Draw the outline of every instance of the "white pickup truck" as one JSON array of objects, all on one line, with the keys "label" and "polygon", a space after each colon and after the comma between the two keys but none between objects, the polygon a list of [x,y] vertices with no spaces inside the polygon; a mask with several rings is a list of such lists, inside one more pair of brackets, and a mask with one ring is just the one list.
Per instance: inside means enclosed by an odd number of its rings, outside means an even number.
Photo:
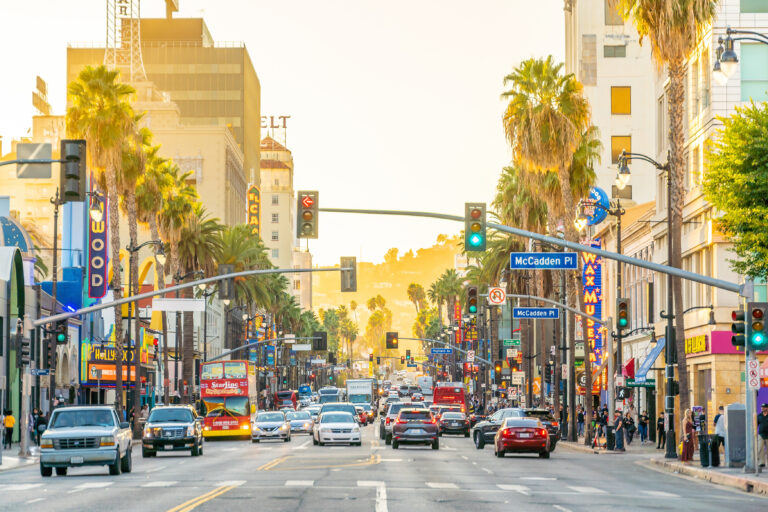
[{"label": "white pickup truck", "polygon": [[107,406],[77,406],[55,409],[48,424],[39,427],[42,432],[40,447],[40,472],[43,477],[51,477],[54,467],[58,476],[66,475],[68,467],[91,465],[107,465],[111,475],[118,475],[122,472],[129,473],[132,468],[131,450],[132,436],[129,423],[120,421],[114,408]]}]

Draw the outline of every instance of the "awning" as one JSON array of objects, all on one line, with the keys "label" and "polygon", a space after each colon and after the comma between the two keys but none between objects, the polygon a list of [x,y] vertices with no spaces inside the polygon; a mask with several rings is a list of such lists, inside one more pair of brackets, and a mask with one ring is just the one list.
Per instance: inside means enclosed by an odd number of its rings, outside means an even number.
[{"label": "awning", "polygon": [[633,357],[628,360],[623,366],[622,374],[624,377],[633,378],[635,377],[635,365],[636,359]]},{"label": "awning", "polygon": [[647,374],[655,362],[658,357],[664,349],[666,340],[665,337],[659,337],[656,344],[637,369],[635,373],[635,382],[645,382]]}]

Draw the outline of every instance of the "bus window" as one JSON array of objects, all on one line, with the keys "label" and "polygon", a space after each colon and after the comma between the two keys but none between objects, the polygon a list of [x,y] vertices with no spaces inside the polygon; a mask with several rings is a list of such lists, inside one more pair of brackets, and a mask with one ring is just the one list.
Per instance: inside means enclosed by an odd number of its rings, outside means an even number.
[{"label": "bus window", "polygon": [[222,364],[212,364],[208,363],[208,364],[203,365],[201,377],[200,378],[204,380],[208,380],[219,379],[223,378],[223,369]]},{"label": "bus window", "polygon": [[247,378],[246,367],[246,362],[224,362],[224,368],[225,378],[242,379]]}]

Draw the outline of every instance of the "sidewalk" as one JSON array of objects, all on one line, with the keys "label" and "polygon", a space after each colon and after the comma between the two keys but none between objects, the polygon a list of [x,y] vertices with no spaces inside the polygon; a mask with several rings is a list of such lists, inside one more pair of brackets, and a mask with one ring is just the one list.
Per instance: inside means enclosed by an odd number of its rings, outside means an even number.
[{"label": "sidewalk", "polygon": [[[689,464],[685,464],[676,459],[666,459],[664,450],[657,450],[655,443],[648,443],[641,445],[637,439],[623,452],[609,451],[602,447],[597,449],[584,445],[584,439],[580,438],[578,443],[559,440],[558,445],[569,450],[592,454],[609,455],[631,455],[640,456],[640,461],[635,456],[635,462],[655,469],[669,472],[673,474],[697,478],[716,484],[728,486],[739,490],[768,496],[768,472],[763,471],[759,476],[754,473],[744,473],[744,468],[730,468],[722,465],[718,467],[704,467],[700,466],[699,452],[695,452],[693,461]],[[721,456],[721,465],[725,457]]]},{"label": "sidewalk", "polygon": [[39,447],[35,446],[29,447],[32,455],[29,457],[19,457],[19,443],[14,443],[10,449],[4,449],[2,452],[2,464],[0,464],[0,472],[18,468],[33,464],[37,464],[39,460]]}]

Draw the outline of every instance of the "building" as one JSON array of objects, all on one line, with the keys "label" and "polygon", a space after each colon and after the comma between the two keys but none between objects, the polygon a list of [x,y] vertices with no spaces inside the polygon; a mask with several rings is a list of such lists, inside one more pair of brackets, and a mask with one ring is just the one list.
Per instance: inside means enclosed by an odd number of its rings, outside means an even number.
[{"label": "building", "polygon": [[[607,192],[610,197],[618,197],[618,191],[612,190],[617,173],[616,165],[621,150],[647,152],[654,148],[654,111],[649,107],[654,104],[654,81],[656,72],[648,44],[640,45],[638,35],[631,22],[624,22],[614,6],[614,0],[565,0],[565,71],[574,74],[584,87],[584,93],[591,106],[592,122],[599,130],[603,148],[601,162],[596,169],[598,186]],[[631,184],[622,192],[621,197],[638,204],[654,200],[653,168],[637,166]]]},{"label": "building", "polygon": [[299,246],[296,234],[296,211],[295,196],[293,187],[294,169],[292,153],[280,143],[268,136],[261,141],[260,169],[261,185],[261,237],[267,249],[270,260],[277,268],[291,268],[293,264],[293,249]]}]

